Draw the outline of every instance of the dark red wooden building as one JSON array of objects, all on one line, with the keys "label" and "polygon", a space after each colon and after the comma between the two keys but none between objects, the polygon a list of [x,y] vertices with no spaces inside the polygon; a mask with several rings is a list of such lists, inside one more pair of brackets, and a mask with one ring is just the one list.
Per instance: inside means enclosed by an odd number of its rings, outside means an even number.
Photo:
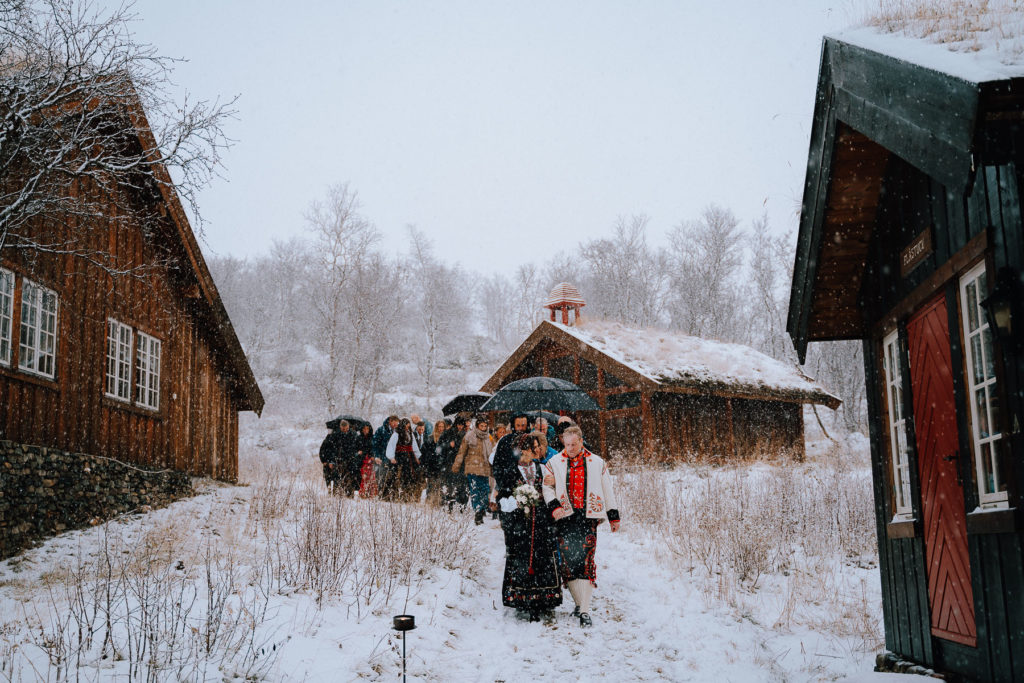
[{"label": "dark red wooden building", "polygon": [[563,282],[552,291],[546,305],[551,311],[551,320],[542,321],[481,388],[491,393],[511,381],[533,376],[550,376],[572,381],[591,394],[603,410],[596,412],[582,412],[576,417],[589,442],[603,454],[665,459],[680,457],[716,458],[785,453],[800,459],[804,454],[803,405],[818,404],[836,408],[840,401],[794,368],[746,346],[716,342],[662,330],[633,328],[610,322],[582,320],[580,310],[585,304],[576,288]]},{"label": "dark red wooden building", "polygon": [[[160,183],[134,177],[109,193],[82,179],[69,187],[67,192],[88,193],[108,207],[107,218],[97,218],[84,225],[81,218],[54,216],[31,225],[31,236],[39,243],[76,245],[66,253],[8,247],[0,251],[0,439],[110,457],[147,466],[175,469],[231,481],[238,475],[238,412],[262,410],[264,400],[229,320],[182,207],[163,166],[154,161],[154,171]],[[139,130],[129,142],[159,157],[140,108],[130,113]],[[104,254],[102,268],[98,259],[82,258],[89,253]]]},{"label": "dark red wooden building", "polygon": [[1024,317],[1021,306],[1024,259],[1020,192],[1024,154],[1024,78],[980,69],[970,54],[953,54],[940,45],[863,33],[824,40],[787,328],[802,358],[810,340],[863,339],[887,649],[901,657],[973,680],[1024,681],[1024,562],[1021,514],[1024,478],[1021,412],[1024,407]]}]

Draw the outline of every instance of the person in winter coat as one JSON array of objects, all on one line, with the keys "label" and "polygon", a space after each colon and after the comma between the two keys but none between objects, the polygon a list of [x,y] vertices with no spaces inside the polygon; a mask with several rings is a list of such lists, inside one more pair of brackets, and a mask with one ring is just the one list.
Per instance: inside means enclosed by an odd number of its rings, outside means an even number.
[{"label": "person in winter coat", "polygon": [[432,427],[432,437],[424,440],[428,444],[426,449],[421,448],[423,471],[426,482],[427,500],[434,504],[440,501],[451,463],[443,464],[444,443],[445,433],[451,423],[446,420],[442,419],[435,422]]},{"label": "person in winter coat", "polygon": [[593,623],[589,612],[592,593],[596,583],[596,569],[595,558],[598,526],[605,521],[609,522],[612,533],[619,530],[620,520],[615,494],[606,463],[583,446],[583,433],[576,425],[564,429],[562,439],[565,448],[544,466],[548,469],[543,480],[543,496],[549,512],[556,523],[555,527],[561,559],[560,573],[576,604],[581,626],[588,627]]},{"label": "person in winter coat", "polygon": [[351,428],[349,422],[342,420],[339,425],[338,459],[336,465],[338,472],[337,479],[336,492],[350,497],[359,489],[361,460],[358,454],[359,444],[357,435]]},{"label": "person in winter coat", "polygon": [[515,467],[500,471],[496,477],[501,523],[505,535],[506,557],[502,588],[502,603],[527,615],[531,622],[536,620],[563,602],[553,520],[543,498],[543,483],[545,477],[551,478],[551,470],[541,463],[547,449],[542,433],[534,432],[518,436],[518,449],[520,455]]},{"label": "person in winter coat", "polygon": [[319,458],[322,464],[323,474],[328,491],[333,493],[338,486],[340,474],[341,444],[342,439],[340,429],[340,424],[349,425],[343,420],[336,429],[332,429],[321,444],[319,451]]},{"label": "person in winter coat", "polygon": [[361,498],[372,498],[378,496],[378,489],[375,471],[377,462],[373,452],[373,430],[371,424],[363,424],[357,437],[357,453],[361,461],[359,493]]},{"label": "person in winter coat", "polygon": [[441,459],[438,465],[445,478],[443,486],[445,490],[444,501],[450,511],[455,504],[465,505],[469,500],[465,477],[461,473],[457,474],[452,471],[452,466],[465,436],[467,423],[465,418],[460,416],[455,419],[451,427],[445,431],[445,439],[441,441],[442,447]]},{"label": "person in winter coat", "polygon": [[421,453],[412,431],[411,422],[405,418],[400,421],[390,438],[386,448],[386,457],[390,464],[393,472],[390,493],[390,498],[405,501],[417,501],[422,488],[421,484],[420,465]]},{"label": "person in winter coat", "polygon": [[376,469],[375,473],[380,494],[386,497],[391,495],[389,489],[393,476],[386,454],[387,446],[392,435],[399,423],[399,418],[394,415],[389,415],[373,435],[373,451],[376,462]]},{"label": "person in winter coat", "polygon": [[478,414],[476,419],[474,428],[468,432],[463,439],[451,469],[452,473],[464,473],[472,505],[475,512],[474,520],[477,525],[482,524],[487,509],[490,492],[489,478],[491,474],[489,458],[493,446],[489,437],[489,426],[487,414]]}]

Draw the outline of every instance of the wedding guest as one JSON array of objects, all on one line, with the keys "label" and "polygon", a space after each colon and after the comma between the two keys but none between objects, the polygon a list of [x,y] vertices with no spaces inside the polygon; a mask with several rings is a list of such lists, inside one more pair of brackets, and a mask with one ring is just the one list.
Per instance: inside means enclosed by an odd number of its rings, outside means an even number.
[{"label": "wedding guest", "polygon": [[595,558],[598,526],[607,520],[613,533],[619,530],[620,518],[615,495],[607,465],[603,459],[584,448],[582,430],[573,424],[565,429],[561,436],[565,448],[547,463],[548,470],[543,481],[543,494],[552,518],[556,521],[555,527],[561,559],[561,578],[575,601],[582,627],[591,627],[590,605],[593,589],[596,585],[596,571]]}]

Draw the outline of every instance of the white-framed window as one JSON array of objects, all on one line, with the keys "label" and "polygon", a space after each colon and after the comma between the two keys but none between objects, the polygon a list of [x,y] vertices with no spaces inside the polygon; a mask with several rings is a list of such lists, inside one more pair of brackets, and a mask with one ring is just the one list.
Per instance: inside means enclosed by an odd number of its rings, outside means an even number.
[{"label": "white-framed window", "polygon": [[9,365],[11,361],[12,324],[14,293],[14,274],[10,271],[0,268],[0,364]]},{"label": "white-framed window", "polygon": [[909,453],[903,399],[903,380],[902,357],[899,344],[898,331],[894,331],[883,338],[883,359],[892,469],[895,509],[894,519],[911,519],[913,515],[910,481]]},{"label": "white-framed window", "polygon": [[131,327],[113,319],[107,319],[107,362],[105,395],[112,398],[123,401],[131,401],[131,389],[132,345],[133,333]]},{"label": "white-framed window", "polygon": [[1000,438],[1000,409],[996,381],[991,331],[981,303],[989,293],[984,261],[961,277],[960,298],[967,367],[968,401],[970,405],[972,443],[980,503],[983,508],[1004,507],[1008,505],[1007,489],[999,468],[998,453],[998,442]]},{"label": "white-framed window", "polygon": [[26,279],[22,283],[22,293],[18,365],[20,369],[52,379],[55,373],[56,322],[57,318],[58,300],[57,293]]},{"label": "white-framed window", "polygon": [[136,401],[138,405],[155,410],[159,409],[160,364],[161,352],[161,340],[138,331],[137,335],[138,343],[136,357]]}]

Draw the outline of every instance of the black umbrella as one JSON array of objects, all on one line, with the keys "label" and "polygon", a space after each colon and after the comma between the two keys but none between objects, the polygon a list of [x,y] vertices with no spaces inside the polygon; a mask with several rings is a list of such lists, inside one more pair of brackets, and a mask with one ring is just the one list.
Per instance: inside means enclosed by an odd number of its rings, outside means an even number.
[{"label": "black umbrella", "polygon": [[347,421],[350,425],[351,430],[355,431],[359,431],[363,425],[370,425],[368,421],[361,418],[350,415],[340,415],[325,423],[327,428],[333,430],[338,429],[341,421],[343,420]]},{"label": "black umbrella", "polygon": [[549,424],[553,426],[556,425],[560,416],[554,413],[543,410],[531,410],[525,412],[533,421],[540,417],[545,418]]},{"label": "black umbrella", "polygon": [[555,411],[559,410],[572,411],[600,410],[600,406],[588,394],[575,384],[564,380],[548,377],[531,377],[512,382],[499,389],[491,399],[481,406],[481,411],[517,411],[540,410]]},{"label": "black umbrella", "polygon": [[442,411],[444,415],[448,415],[463,412],[474,412],[479,410],[480,408],[492,395],[484,392],[473,392],[456,395],[453,399],[443,406]]}]

